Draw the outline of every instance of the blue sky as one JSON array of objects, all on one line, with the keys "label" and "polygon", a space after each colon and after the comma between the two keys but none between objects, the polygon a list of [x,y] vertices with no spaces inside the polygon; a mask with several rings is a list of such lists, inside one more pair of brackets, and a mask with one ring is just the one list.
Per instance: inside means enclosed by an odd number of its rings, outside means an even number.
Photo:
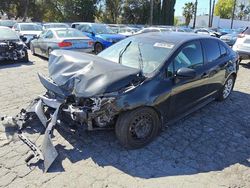
[{"label": "blue sky", "polygon": [[[200,15],[206,13],[204,14],[208,14],[209,10],[209,0],[198,0],[197,13],[197,15]],[[195,2],[195,0],[176,0],[175,9],[175,16],[182,16],[183,8],[185,3],[188,2]],[[214,1],[217,2],[217,0]],[[213,0],[212,1],[213,3]]]}]

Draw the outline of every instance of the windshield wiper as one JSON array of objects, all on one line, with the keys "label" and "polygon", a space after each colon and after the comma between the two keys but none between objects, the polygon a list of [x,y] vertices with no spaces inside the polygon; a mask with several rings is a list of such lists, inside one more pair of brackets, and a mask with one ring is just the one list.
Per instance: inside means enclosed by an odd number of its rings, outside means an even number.
[{"label": "windshield wiper", "polygon": [[143,64],[143,59],[141,51],[140,44],[138,43],[139,57],[138,56],[139,62],[139,67],[142,73],[143,73],[143,69],[144,67],[143,66],[144,62]]},{"label": "windshield wiper", "polygon": [[118,63],[121,64],[122,58],[122,57],[124,53],[130,45],[132,42],[131,40],[125,47],[126,48],[122,49],[119,53],[119,56]]}]

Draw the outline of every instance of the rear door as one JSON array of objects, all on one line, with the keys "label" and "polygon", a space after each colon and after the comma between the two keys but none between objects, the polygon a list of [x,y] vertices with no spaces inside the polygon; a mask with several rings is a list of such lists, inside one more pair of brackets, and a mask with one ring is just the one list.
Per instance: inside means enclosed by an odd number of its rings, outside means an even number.
[{"label": "rear door", "polygon": [[[175,118],[182,115],[190,110],[202,102],[207,93],[205,89],[206,85],[204,82],[204,73],[206,72],[204,68],[204,60],[203,53],[200,41],[196,40],[188,43],[181,48],[177,53],[172,60],[172,62],[169,66],[169,72],[173,72],[175,75],[177,70],[184,67],[194,69],[196,72],[196,77],[189,79],[185,78],[181,79],[175,76],[173,83],[171,106],[171,117]],[[172,65],[172,71],[170,70]]]},{"label": "rear door", "polygon": [[220,89],[221,89],[224,83],[225,79],[226,72],[226,68],[228,65],[230,58],[228,55],[228,51],[224,44],[221,42],[215,39],[210,38],[212,39],[202,39],[202,45],[204,50],[205,64],[204,66],[206,70],[206,72],[204,72],[204,78],[207,86],[206,87],[207,92],[208,96],[210,96],[214,94]]},{"label": "rear door", "polygon": [[43,55],[48,56],[48,51],[49,47],[51,47],[50,45],[52,41],[52,40],[54,37],[53,32],[50,30],[48,30],[44,37],[45,38],[41,41],[40,45],[41,51]]}]

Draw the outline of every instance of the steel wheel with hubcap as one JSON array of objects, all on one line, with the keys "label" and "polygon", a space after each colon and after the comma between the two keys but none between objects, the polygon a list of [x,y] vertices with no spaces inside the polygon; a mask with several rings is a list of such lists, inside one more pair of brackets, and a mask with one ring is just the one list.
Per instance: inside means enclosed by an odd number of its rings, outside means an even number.
[{"label": "steel wheel with hubcap", "polygon": [[232,74],[226,81],[222,89],[219,94],[218,100],[221,101],[222,101],[228,98],[232,91],[234,86],[235,78]]},{"label": "steel wheel with hubcap", "polygon": [[146,145],[152,141],[159,132],[161,128],[161,122],[159,117],[156,111],[153,109],[149,107],[143,107],[134,110],[125,112],[119,115],[118,120],[117,120],[115,129],[116,135],[121,144],[127,148],[132,149],[134,149],[142,147]]}]

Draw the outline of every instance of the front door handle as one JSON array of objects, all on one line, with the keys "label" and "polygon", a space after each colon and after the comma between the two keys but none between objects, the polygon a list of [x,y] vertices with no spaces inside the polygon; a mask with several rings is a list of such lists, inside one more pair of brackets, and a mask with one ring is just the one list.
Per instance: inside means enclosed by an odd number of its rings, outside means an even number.
[{"label": "front door handle", "polygon": [[203,73],[201,77],[204,78],[208,78],[209,76],[209,74],[207,73]]}]

